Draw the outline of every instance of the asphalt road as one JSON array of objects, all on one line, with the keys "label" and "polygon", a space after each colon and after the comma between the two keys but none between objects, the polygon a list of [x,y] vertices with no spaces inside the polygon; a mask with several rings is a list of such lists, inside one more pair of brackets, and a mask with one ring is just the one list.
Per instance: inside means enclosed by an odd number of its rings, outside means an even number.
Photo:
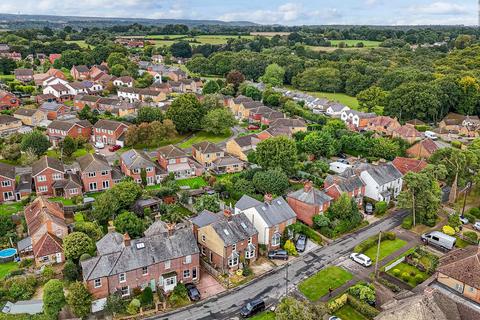
[{"label": "asphalt road", "polygon": [[[165,315],[157,315],[148,319],[190,320],[233,319],[239,319],[238,312],[241,307],[247,301],[254,298],[261,298],[265,300],[268,305],[276,302],[286,293],[286,272],[285,267],[281,267],[243,287],[235,289],[191,306],[183,310]],[[288,267],[288,272],[289,292],[294,292],[297,284],[306,278],[317,272],[326,266],[333,263],[341,257],[348,255],[357,244],[381,231],[387,231],[401,224],[402,219],[409,213],[406,210],[398,211],[387,218],[369,226],[355,233],[336,240],[328,246],[322,247],[307,253],[290,263]]]}]

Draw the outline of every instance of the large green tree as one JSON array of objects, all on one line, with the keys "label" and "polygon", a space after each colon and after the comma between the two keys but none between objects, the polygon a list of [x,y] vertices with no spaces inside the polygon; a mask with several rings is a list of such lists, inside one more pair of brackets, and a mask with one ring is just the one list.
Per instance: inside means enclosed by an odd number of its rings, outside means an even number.
[{"label": "large green tree", "polygon": [[235,125],[237,121],[236,121],[234,116],[230,110],[226,109],[221,109],[219,108],[211,110],[207,113],[203,119],[202,127],[206,132],[210,132],[214,134],[221,134],[226,132],[227,130]]},{"label": "large green tree", "polygon": [[358,93],[356,97],[357,97],[360,106],[368,112],[372,112],[375,107],[384,105],[387,96],[387,92],[377,86],[372,86]]},{"label": "large green tree", "polygon": [[73,312],[76,316],[81,318],[85,317],[91,313],[92,296],[88,290],[82,282],[77,281],[71,284],[68,291],[66,298],[67,303]]},{"label": "large green tree", "polygon": [[204,109],[194,94],[184,94],[174,99],[171,105],[168,109],[166,113],[166,117],[172,120],[178,132],[183,133],[199,130],[201,127],[202,120],[204,115]]},{"label": "large green tree", "polygon": [[81,255],[86,253],[92,255],[95,251],[95,244],[93,240],[85,234],[81,232],[73,232],[66,236],[63,240],[63,246],[66,259],[72,259],[70,260],[78,261]]},{"label": "large green tree", "polygon": [[59,313],[63,307],[66,303],[63,288],[63,283],[57,279],[53,279],[48,281],[45,285],[43,289],[43,309],[46,316],[51,319],[57,319]]},{"label": "large green tree", "polygon": [[289,185],[288,177],[282,170],[276,169],[270,169],[266,171],[261,171],[256,173],[253,178],[253,184],[259,193],[266,194],[282,195],[288,189]]},{"label": "large green tree", "polygon": [[299,89],[309,91],[339,92],[342,86],[341,75],[339,70],[334,68],[309,68],[294,77],[292,81],[294,86]]},{"label": "large green tree", "polygon": [[145,225],[142,219],[132,212],[126,211],[117,216],[114,221],[114,224],[119,233],[128,233],[131,238],[137,238],[141,237],[145,229]]},{"label": "large green tree", "polygon": [[328,132],[324,131],[314,131],[305,136],[302,142],[303,149],[308,153],[313,155],[318,158],[319,157],[324,157],[329,158],[337,154],[339,151],[340,146],[339,141]]},{"label": "large green tree", "polygon": [[207,210],[215,213],[219,211],[220,209],[220,204],[217,196],[213,195],[203,195],[197,199],[194,205],[194,207],[197,212],[201,212],[203,210]]},{"label": "large green tree", "polygon": [[23,151],[32,150],[37,156],[41,156],[47,151],[51,144],[50,143],[47,136],[37,130],[31,132],[24,135],[21,143],[21,147]]},{"label": "large green tree", "polygon": [[287,173],[293,172],[294,168],[298,161],[296,144],[293,140],[282,136],[267,139],[259,143],[255,152],[255,157],[258,164],[264,169],[275,168],[283,169]]},{"label": "large green tree", "polygon": [[263,83],[268,84],[274,86],[279,86],[283,85],[284,81],[285,73],[285,69],[274,62],[273,64],[268,65],[263,76],[260,79]]}]

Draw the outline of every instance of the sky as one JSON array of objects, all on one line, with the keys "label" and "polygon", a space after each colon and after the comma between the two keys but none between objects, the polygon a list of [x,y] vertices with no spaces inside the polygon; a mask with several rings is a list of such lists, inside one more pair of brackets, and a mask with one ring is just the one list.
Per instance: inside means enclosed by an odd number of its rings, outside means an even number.
[{"label": "sky", "polygon": [[238,20],[248,21],[264,24],[305,25],[318,24],[341,24],[388,25],[414,25],[453,24],[476,25],[478,20],[478,5],[477,0],[282,0],[168,0],[51,0],[0,0],[0,13],[25,14],[45,14],[62,15],[143,18],[199,19],[233,21]]}]

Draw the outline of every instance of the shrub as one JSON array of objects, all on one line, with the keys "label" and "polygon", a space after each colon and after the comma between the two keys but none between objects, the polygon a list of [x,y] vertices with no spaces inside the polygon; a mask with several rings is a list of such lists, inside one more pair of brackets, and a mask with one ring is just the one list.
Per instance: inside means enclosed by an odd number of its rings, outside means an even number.
[{"label": "shrub", "polygon": [[402,228],[407,229],[405,230],[410,230],[413,226],[413,218],[411,216],[407,216],[409,217],[404,218],[402,222]]},{"label": "shrub", "polygon": [[376,299],[375,292],[375,288],[371,285],[364,283],[360,282],[353,286],[348,289],[348,293],[364,302],[365,302],[371,305],[375,303]]},{"label": "shrub", "polygon": [[455,229],[448,225],[446,225],[442,227],[443,234],[444,233],[448,235],[453,236],[455,233]]},{"label": "shrub", "polygon": [[45,266],[41,273],[42,278],[42,282],[44,282],[45,283],[54,278],[55,274],[55,273],[52,267],[50,266]]},{"label": "shrub", "polygon": [[67,260],[64,265],[63,270],[63,276],[65,280],[69,281],[73,281],[77,280],[79,274],[78,271],[77,265],[71,260]]},{"label": "shrub", "polygon": [[247,277],[248,276],[254,273],[252,271],[248,266],[244,266],[243,271],[243,276]]},{"label": "shrub", "polygon": [[451,146],[458,149],[461,149],[462,145],[463,144],[459,141],[456,140],[452,141],[451,142]]},{"label": "shrub", "polygon": [[347,298],[348,303],[357,311],[362,314],[366,317],[371,319],[375,317],[381,312],[369,305],[350,295],[348,295]]},{"label": "shrub", "polygon": [[423,275],[419,274],[418,274],[416,275],[415,275],[414,279],[417,285],[418,284],[419,284],[423,282],[424,280],[424,279]]},{"label": "shrub", "polygon": [[374,214],[377,215],[381,215],[385,214],[388,208],[388,204],[384,201],[380,201],[376,203],[375,206]]},{"label": "shrub", "polygon": [[392,272],[393,275],[397,277],[398,276],[400,275],[400,270],[398,269],[393,269]]},{"label": "shrub", "polygon": [[476,219],[477,218],[473,215],[467,212],[467,213],[464,214],[464,217],[468,219],[469,223],[473,223],[471,224],[475,223]]},{"label": "shrub", "polygon": [[142,306],[148,306],[152,305],[153,301],[153,295],[152,290],[148,285],[142,292],[140,298],[140,299]]},{"label": "shrub", "polygon": [[14,300],[27,300],[31,298],[35,292],[35,288],[37,284],[35,277],[31,276],[25,277],[21,276],[11,278],[6,281],[5,286],[7,290],[8,297]]},{"label": "shrub", "polygon": [[411,277],[415,277],[416,273],[415,271],[410,271],[409,273]]},{"label": "shrub", "polygon": [[379,279],[378,277],[378,281],[385,286],[391,290],[392,292],[397,293],[401,291],[401,288],[385,279],[380,277]]},{"label": "shrub", "polygon": [[478,241],[478,236],[476,232],[472,231],[467,231],[463,232],[463,234],[467,239],[473,243],[477,243]]},{"label": "shrub", "polygon": [[347,294],[344,294],[339,297],[329,302],[328,301],[327,307],[330,313],[334,313],[344,306],[347,302],[348,298]]},{"label": "shrub", "polygon": [[81,255],[79,259],[79,261],[83,261],[91,258],[91,255],[87,253],[85,253]]},{"label": "shrub", "polygon": [[480,208],[472,208],[468,210],[467,213],[474,216],[475,218],[480,219]]},{"label": "shrub", "polygon": [[294,241],[288,240],[285,243],[284,247],[284,251],[285,249],[289,255],[296,256],[298,255],[297,251],[293,242]]},{"label": "shrub", "polygon": [[19,267],[21,268],[25,268],[29,267],[33,265],[33,259],[27,258],[20,260]]},{"label": "shrub", "polygon": [[401,274],[401,278],[406,282],[408,282],[410,280],[410,276],[408,272],[404,272]]},{"label": "shrub", "polygon": [[129,304],[127,308],[127,310],[128,314],[133,315],[137,314],[141,305],[140,300],[136,299],[132,299],[132,300]]}]

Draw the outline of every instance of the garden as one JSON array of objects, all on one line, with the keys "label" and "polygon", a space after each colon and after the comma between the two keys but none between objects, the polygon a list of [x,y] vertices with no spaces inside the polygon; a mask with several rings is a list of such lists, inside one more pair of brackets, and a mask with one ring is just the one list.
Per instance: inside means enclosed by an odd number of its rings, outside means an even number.
[{"label": "garden", "polygon": [[346,290],[346,292],[329,301],[327,304],[327,308],[330,313],[334,314],[342,319],[357,320],[372,319],[380,313],[375,307],[376,299],[376,294],[375,287],[371,284],[364,282],[359,282]]},{"label": "garden", "polygon": [[329,288],[336,289],[349,281],[354,277],[349,272],[339,267],[334,266],[330,266],[322,270],[316,274],[307,279],[300,283],[298,287],[301,293],[311,301],[316,301],[327,294],[328,294]]},{"label": "garden", "polygon": [[[385,232],[381,234],[380,250],[379,255],[379,261],[383,260],[386,257],[395,252],[399,250],[406,245],[406,241],[397,238],[395,232]],[[374,263],[376,261],[377,247],[379,235],[375,235],[363,241],[354,248],[354,252],[361,253],[366,255],[371,258]]]}]

